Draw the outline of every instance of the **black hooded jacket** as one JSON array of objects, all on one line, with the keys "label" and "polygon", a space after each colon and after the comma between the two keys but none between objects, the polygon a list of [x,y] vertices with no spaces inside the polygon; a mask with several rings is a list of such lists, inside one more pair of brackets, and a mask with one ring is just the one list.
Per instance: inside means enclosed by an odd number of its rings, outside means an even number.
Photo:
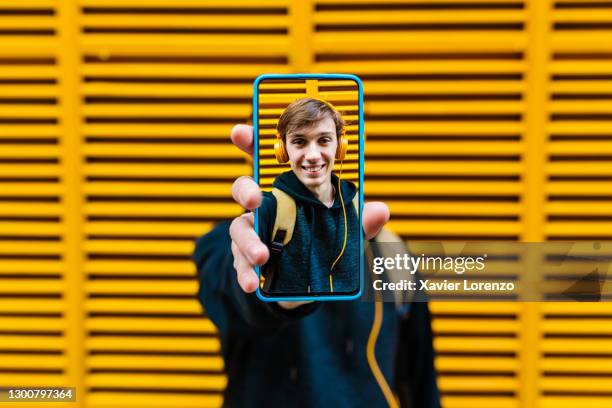
[{"label": "black hooded jacket", "polygon": [[[270,291],[286,293],[330,292],[333,284],[333,292],[350,294],[359,291],[359,220],[352,202],[357,190],[354,184],[348,181],[341,181],[342,196],[346,211],[348,230],[346,246],[342,256],[332,270],[331,266],[343,247],[344,239],[344,218],[341,199],[337,193],[331,208],[327,207],[305,187],[292,170],[278,176],[275,180],[273,186],[285,192],[296,201],[296,219],[292,240],[284,247]],[[263,243],[269,246],[272,240],[272,232],[276,215],[276,199],[271,192],[264,192],[262,204],[259,209],[260,237]],[[338,177],[331,173],[332,186],[338,186]],[[333,279],[330,285],[330,273]]]},{"label": "black hooded jacket", "polygon": [[[224,396],[224,407],[357,407],[374,408],[387,406],[384,396],[376,381],[366,357],[366,347],[374,319],[374,303],[359,300],[336,302],[315,302],[290,310],[283,309],[275,303],[261,302],[254,293],[247,294],[238,286],[230,247],[229,222],[224,222],[197,240],[193,258],[197,268],[200,283],[198,297],[207,315],[218,328],[228,381]],[[383,303],[381,328],[375,345],[376,361],[387,382],[399,398],[403,408],[440,408],[440,403],[434,366],[434,355],[430,315],[426,302],[405,304],[401,307],[393,303]]]}]

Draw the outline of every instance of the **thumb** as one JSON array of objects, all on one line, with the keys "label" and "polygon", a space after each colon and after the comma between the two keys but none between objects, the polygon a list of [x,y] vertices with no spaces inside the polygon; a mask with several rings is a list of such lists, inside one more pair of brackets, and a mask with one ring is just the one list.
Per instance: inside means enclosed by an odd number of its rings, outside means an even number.
[{"label": "thumb", "polygon": [[363,208],[363,218],[362,222],[366,240],[372,239],[382,228],[386,224],[390,217],[390,211],[386,204],[382,202],[371,202],[365,204]]}]

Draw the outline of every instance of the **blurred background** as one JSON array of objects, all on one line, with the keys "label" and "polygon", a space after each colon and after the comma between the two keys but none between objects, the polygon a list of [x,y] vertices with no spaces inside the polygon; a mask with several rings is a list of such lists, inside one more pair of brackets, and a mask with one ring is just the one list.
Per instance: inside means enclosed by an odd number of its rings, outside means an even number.
[{"label": "blurred background", "polygon": [[[190,259],[194,238],[208,231],[215,222],[241,213],[229,196],[232,179],[252,171],[241,153],[228,142],[229,130],[251,115],[252,81],[261,73],[324,72],[354,73],[365,81],[366,200],[385,200],[393,212],[389,227],[407,240],[508,240],[513,241],[608,240],[612,239],[612,2],[607,0],[384,0],[376,2],[357,0],[207,0],[2,0],[0,10],[0,384],[7,386],[78,386],[76,407],[219,407],[225,379],[215,330],[196,300],[197,277]],[[612,308],[610,304],[566,303],[434,303],[438,380],[445,408],[512,407],[612,407]]]}]

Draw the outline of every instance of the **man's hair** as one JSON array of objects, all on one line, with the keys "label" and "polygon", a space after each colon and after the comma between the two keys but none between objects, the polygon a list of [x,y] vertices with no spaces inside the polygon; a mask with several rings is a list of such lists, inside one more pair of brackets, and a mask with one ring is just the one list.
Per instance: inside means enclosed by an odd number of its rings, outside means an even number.
[{"label": "man's hair", "polygon": [[330,117],[334,122],[336,130],[336,136],[338,140],[345,123],[340,113],[329,104],[317,99],[307,97],[296,100],[287,106],[280,118],[277,126],[277,130],[283,140],[286,140],[286,135],[291,132],[297,129],[310,127],[321,121],[326,117]]}]

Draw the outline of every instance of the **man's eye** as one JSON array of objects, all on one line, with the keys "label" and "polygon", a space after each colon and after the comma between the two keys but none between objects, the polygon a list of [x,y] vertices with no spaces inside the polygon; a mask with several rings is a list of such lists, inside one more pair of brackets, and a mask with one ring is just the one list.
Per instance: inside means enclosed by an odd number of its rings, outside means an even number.
[{"label": "man's eye", "polygon": [[297,145],[300,146],[304,144],[304,140],[302,139],[293,139],[292,142],[293,145]]},{"label": "man's eye", "polygon": [[325,137],[320,139],[320,143],[327,144],[331,142],[331,138],[327,137]]}]

